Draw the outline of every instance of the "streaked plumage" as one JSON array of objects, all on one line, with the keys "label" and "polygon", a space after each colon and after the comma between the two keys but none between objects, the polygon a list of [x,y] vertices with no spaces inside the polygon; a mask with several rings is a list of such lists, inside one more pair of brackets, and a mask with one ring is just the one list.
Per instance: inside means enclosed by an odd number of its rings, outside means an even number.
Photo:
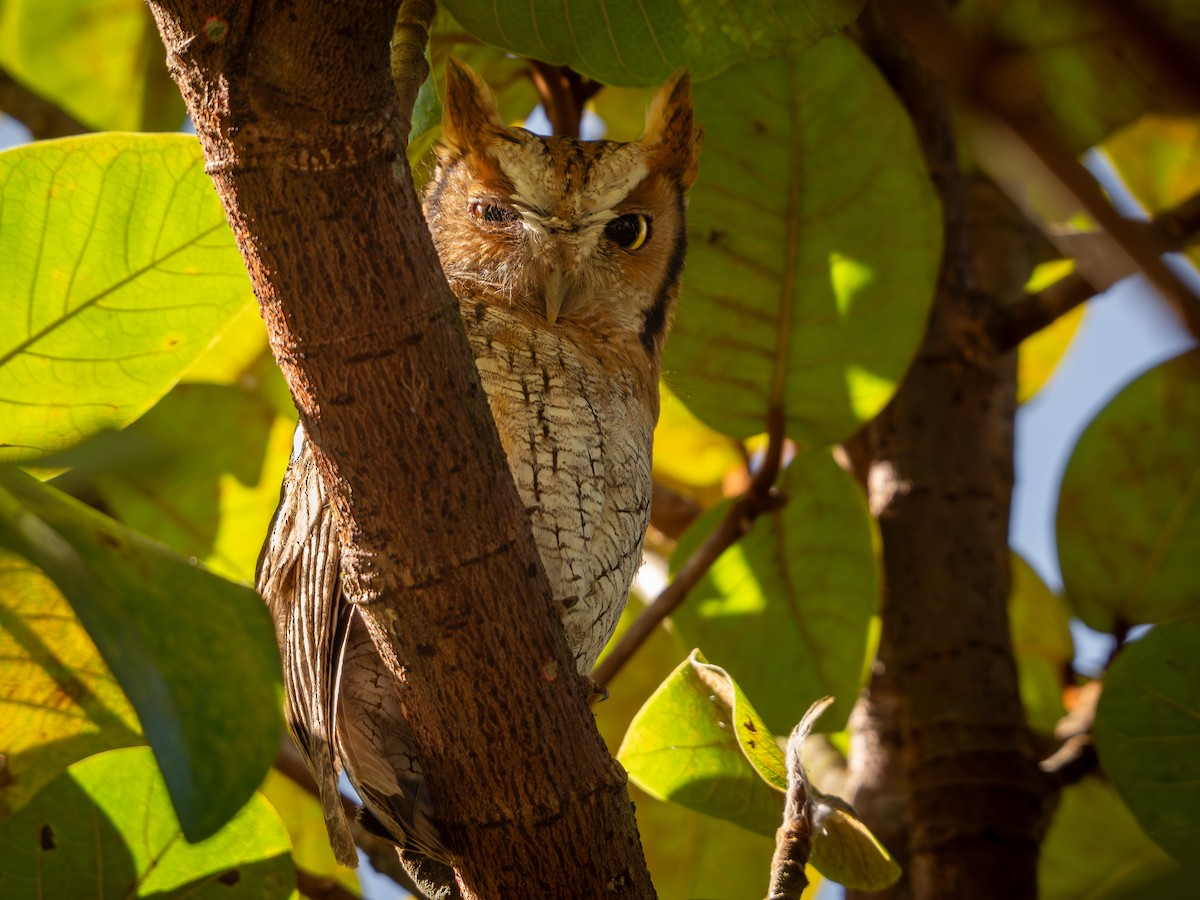
[{"label": "streaked plumage", "polygon": [[[425,212],[444,270],[457,297],[483,386],[518,490],[529,510],[533,531],[580,674],[587,674],[616,625],[637,569],[649,516],[652,432],[658,415],[658,364],[685,252],[684,192],[695,179],[697,146],[687,76],[671,80],[652,107],[643,139],[627,144],[541,137],[502,125],[490,92],[468,68],[450,60],[438,170],[426,191]],[[321,789],[327,825],[339,860],[354,865],[354,848],[336,789],[337,771],[344,769],[364,802],[368,822],[398,844],[448,862],[452,853],[442,844],[395,685],[358,614],[339,591],[336,523],[310,447],[301,433],[258,573],[258,587],[274,614],[284,660],[288,722]]]}]

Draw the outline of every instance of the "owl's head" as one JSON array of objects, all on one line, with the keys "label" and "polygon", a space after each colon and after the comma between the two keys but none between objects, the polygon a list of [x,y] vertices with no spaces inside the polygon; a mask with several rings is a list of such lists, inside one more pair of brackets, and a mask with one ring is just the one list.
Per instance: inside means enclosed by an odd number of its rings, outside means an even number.
[{"label": "owl's head", "polygon": [[689,75],[679,74],[664,86],[651,106],[644,135],[635,142],[581,141],[566,137],[541,137],[521,128],[504,127],[490,88],[464,64],[450,57],[443,114],[443,144],[438,151],[439,166],[426,191],[425,211],[444,270],[455,294],[510,309],[534,327],[558,329],[605,341],[636,337],[654,359],[661,351],[686,252],[685,191],[695,182],[700,136],[693,122]]}]

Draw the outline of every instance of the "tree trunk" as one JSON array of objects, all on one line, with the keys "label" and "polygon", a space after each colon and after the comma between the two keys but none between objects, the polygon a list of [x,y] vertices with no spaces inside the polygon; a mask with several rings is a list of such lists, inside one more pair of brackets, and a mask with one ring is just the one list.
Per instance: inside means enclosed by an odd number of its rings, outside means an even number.
[{"label": "tree trunk", "polygon": [[[864,17],[867,46],[911,114],[943,207],[946,230],[942,268],[926,336],[902,385],[888,407],[867,430],[870,503],[880,525],[885,581],[879,654],[869,696],[856,713],[855,749],[872,748],[878,755],[869,767],[852,770],[851,796],[877,833],[896,840],[906,879],[891,896],[1017,900],[1037,896],[1037,849],[1043,829],[1044,786],[1028,739],[1006,613],[1010,585],[1008,531],[1013,475],[1013,426],[1015,411],[1015,354],[998,352],[987,333],[997,306],[1019,292],[1030,267],[1016,244],[1003,242],[1004,223],[978,221],[996,206],[980,202],[960,170],[950,113],[942,90],[869,10]],[[905,810],[898,816],[896,797],[903,797]]]},{"label": "tree trunk", "polygon": [[[351,600],[360,604],[385,659],[404,688],[408,710],[443,834],[458,854],[457,877],[464,897],[653,896],[620,766],[609,757],[597,733],[552,605],[549,588],[477,377],[454,297],[444,282],[407,169],[401,165],[413,98],[424,72],[410,67],[407,102],[400,108],[389,72],[389,44],[399,2],[233,3],[228,21],[197,0],[151,2],[168,55],[253,282],[274,351],[298,405],[339,514],[344,583]],[[432,0],[407,3],[413,33],[421,39],[433,13]]]}]

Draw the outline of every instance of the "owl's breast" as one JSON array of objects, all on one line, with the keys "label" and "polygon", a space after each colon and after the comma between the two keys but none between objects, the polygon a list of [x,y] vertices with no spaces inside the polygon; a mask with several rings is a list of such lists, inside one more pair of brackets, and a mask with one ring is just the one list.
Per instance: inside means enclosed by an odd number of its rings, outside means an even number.
[{"label": "owl's breast", "polygon": [[614,630],[640,562],[642,542],[649,519],[654,408],[634,374],[616,371],[550,330],[533,328],[501,310],[490,307],[480,316],[473,307],[466,324],[477,366],[519,494],[530,512],[533,534],[581,674],[589,671]]}]

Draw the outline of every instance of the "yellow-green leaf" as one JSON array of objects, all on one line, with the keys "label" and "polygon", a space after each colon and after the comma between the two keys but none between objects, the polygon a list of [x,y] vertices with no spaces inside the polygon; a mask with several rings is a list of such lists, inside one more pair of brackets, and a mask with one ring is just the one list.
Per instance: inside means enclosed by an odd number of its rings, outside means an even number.
[{"label": "yellow-green leaf", "polygon": [[0,751],[5,757],[0,782],[0,821],[29,801],[33,795],[68,766],[97,752],[145,742],[133,709],[65,598],[51,580],[27,561],[0,550]]},{"label": "yellow-green leaf", "polygon": [[[1104,151],[1133,195],[1149,213],[1156,214],[1180,204],[1200,191],[1200,118],[1146,115],[1108,139],[1103,146]],[[1185,251],[1194,264],[1200,265],[1200,251],[1194,244]]]},{"label": "yellow-green leaf", "polygon": [[1010,627],[1018,669],[1021,698],[1030,726],[1044,734],[1053,734],[1055,726],[1065,713],[1062,697],[1067,669],[1074,656],[1073,642],[1069,627],[1069,612],[1062,597],[1052,592],[1032,569],[1019,557],[1014,556],[1012,587],[1009,604]]},{"label": "yellow-green leaf", "polygon": [[184,104],[167,71],[163,46],[148,5],[138,0],[7,0],[0,5],[0,65],[34,92],[70,113],[76,120],[97,130],[130,131],[177,131],[184,122]]},{"label": "yellow-green leaf", "polygon": [[803,53],[740,66],[695,87],[696,116],[707,132],[700,160],[701,177],[690,195],[689,253],[675,325],[663,364],[677,393],[701,419],[720,432],[743,438],[766,431],[767,413],[775,407],[786,414],[787,435],[805,443],[832,443],[846,438],[880,410],[893,393],[923,334],[941,250],[941,212],[905,111],[878,72],[849,39],[834,36]]},{"label": "yellow-green leaf", "polygon": [[[687,602],[672,617],[685,643],[700,647],[707,657],[721,660],[734,673],[770,728],[785,734],[799,720],[814,697],[832,695],[837,699],[828,720],[835,729],[845,722],[864,676],[872,618],[876,610],[878,587],[872,523],[859,485],[835,464],[828,451],[818,450],[798,455],[782,474],[779,487],[787,502],[780,510],[758,517],[748,533],[721,555],[691,592]],[[684,564],[728,507],[722,504],[700,518],[682,538],[672,560],[673,568]]]},{"label": "yellow-green leaf", "polygon": [[151,541],[11,467],[0,467],[0,544],[21,554],[53,579],[66,596],[138,714],[141,727],[158,760],[185,834],[195,841],[215,833],[252,795],[275,757],[280,729],[280,667],[272,622],[263,603],[252,590],[232,584],[190,564]]},{"label": "yellow-green leaf", "polygon": [[252,298],[249,283],[217,196],[203,169],[199,143],[190,136],[106,134],[26,145],[0,154],[0,255],[6,267],[0,285],[0,316],[7,325],[0,339],[0,461],[25,460],[57,451],[95,432],[127,425],[159,400]]},{"label": "yellow-green leaf", "polygon": [[267,801],[256,795],[224,827],[202,842],[189,844],[181,830],[153,757],[147,748],[129,748],[106,752],[73,765],[35,797],[31,803],[0,826],[0,895],[13,898],[74,897],[121,898],[222,898],[226,900],[268,900],[291,897],[296,885],[287,832]]},{"label": "yellow-green leaf", "polygon": [[631,780],[650,795],[729,821],[763,835],[773,836],[781,821],[784,796],[762,779],[741,750],[727,700],[713,692],[700,671],[706,660],[695,650],[654,693],[633,720],[616,758],[628,769]]}]

